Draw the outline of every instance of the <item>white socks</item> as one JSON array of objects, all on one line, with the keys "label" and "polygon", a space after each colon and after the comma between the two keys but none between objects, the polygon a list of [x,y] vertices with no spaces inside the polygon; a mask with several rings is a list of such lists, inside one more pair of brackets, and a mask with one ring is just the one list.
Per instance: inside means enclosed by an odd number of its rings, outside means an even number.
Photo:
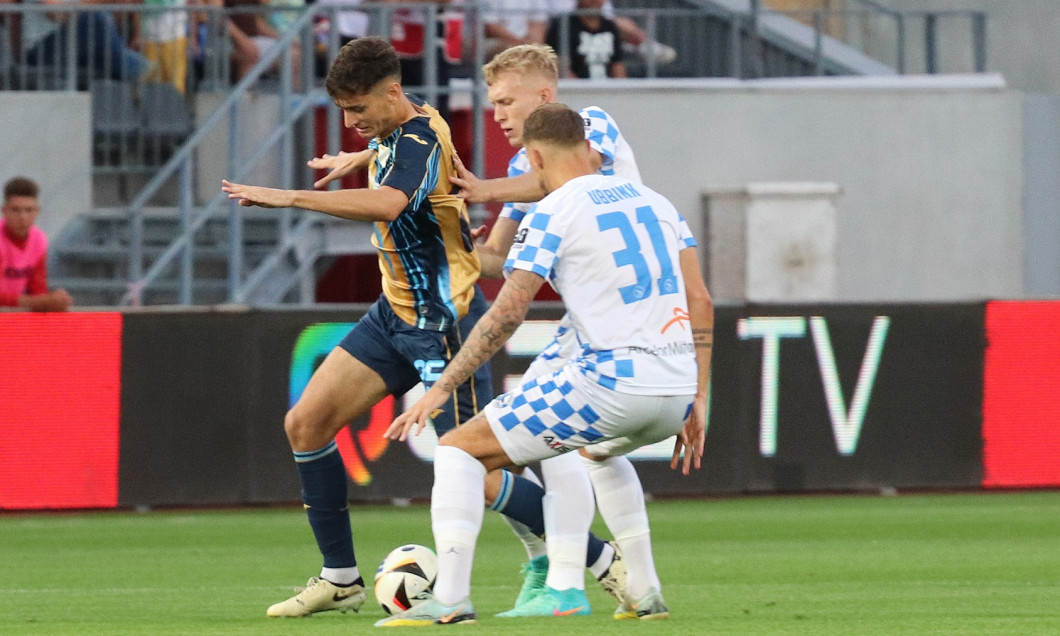
[{"label": "white socks", "polygon": [[592,487],[584,466],[574,452],[541,461],[541,466],[545,482],[560,493],[547,491],[542,503],[544,514],[549,568],[546,584],[553,589],[562,590],[573,588],[585,589],[585,562],[588,538],[587,534],[595,514]]},{"label": "white socks", "polygon": [[486,472],[484,466],[476,459],[461,449],[451,446],[438,446],[435,452],[434,469],[434,483],[431,500],[432,526],[439,563],[439,573],[434,588],[434,593],[438,601],[446,605],[453,605],[469,597],[474,551],[484,514],[484,499],[483,482]]},{"label": "white socks", "polygon": [[652,554],[649,523],[646,511],[642,487],[636,472],[628,458],[621,456],[599,461],[584,459],[597,499],[597,504],[603,519],[618,543],[627,567],[630,597],[638,600],[652,587],[661,589]]},{"label": "white socks", "polygon": [[323,567],[320,574],[320,578],[340,586],[347,586],[361,578],[358,566],[347,568],[333,568]]}]

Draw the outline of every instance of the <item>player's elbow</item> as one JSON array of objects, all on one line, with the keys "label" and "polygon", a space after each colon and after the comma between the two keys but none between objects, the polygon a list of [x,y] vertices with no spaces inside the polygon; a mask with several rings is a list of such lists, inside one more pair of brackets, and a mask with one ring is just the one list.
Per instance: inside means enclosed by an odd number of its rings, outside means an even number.
[{"label": "player's elbow", "polygon": [[700,280],[695,283],[691,283],[686,289],[687,300],[690,307],[694,306],[698,307],[701,311],[713,315],[714,309],[712,297],[705,285]]}]

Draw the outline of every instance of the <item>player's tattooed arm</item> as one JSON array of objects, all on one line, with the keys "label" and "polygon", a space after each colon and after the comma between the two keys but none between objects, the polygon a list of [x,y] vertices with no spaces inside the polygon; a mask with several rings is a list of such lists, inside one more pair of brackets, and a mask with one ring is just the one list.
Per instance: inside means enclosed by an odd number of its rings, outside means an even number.
[{"label": "player's tattooed arm", "polygon": [[487,312],[478,322],[456,356],[447,366],[442,376],[437,383],[440,389],[450,392],[470,377],[476,369],[492,357],[510,337],[523,321],[530,304],[545,280],[540,276],[523,270],[515,270],[506,281],[493,304]]},{"label": "player's tattooed arm", "polygon": [[713,342],[713,328],[693,328],[692,333],[694,346],[698,348],[712,348]]},{"label": "player's tattooed arm", "polygon": [[427,423],[450,397],[451,392],[464,381],[499,349],[521,323],[532,300],[544,281],[543,277],[521,270],[515,270],[505,283],[490,309],[478,322],[459,352],[447,366],[440,379],[431,386],[427,393],[394,420],[383,435],[387,439],[405,441],[410,434],[419,434]]},{"label": "player's tattooed arm", "polygon": [[679,254],[680,264],[686,288],[686,296],[698,370],[697,379],[697,390],[693,400],[691,412],[676,440],[670,464],[672,469],[680,469],[686,476],[692,468],[700,469],[704,449],[707,413],[706,409],[710,384],[710,368],[712,355],[714,316],[713,302],[703,280],[695,246],[683,249]]}]

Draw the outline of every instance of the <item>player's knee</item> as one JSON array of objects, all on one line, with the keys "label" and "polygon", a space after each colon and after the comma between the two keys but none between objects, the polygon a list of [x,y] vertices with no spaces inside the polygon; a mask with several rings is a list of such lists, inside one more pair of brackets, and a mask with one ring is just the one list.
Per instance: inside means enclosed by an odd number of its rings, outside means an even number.
[{"label": "player's knee", "polygon": [[592,465],[591,462],[601,462],[605,461],[611,457],[604,455],[595,455],[590,452],[585,448],[580,448],[577,453],[584,459],[582,460],[587,460],[587,465]]},{"label": "player's knee", "polygon": [[297,405],[288,411],[284,420],[284,429],[289,442],[292,448],[297,451],[309,451],[320,447],[316,440],[318,427],[314,423],[313,419],[309,417],[305,410],[299,409]]}]

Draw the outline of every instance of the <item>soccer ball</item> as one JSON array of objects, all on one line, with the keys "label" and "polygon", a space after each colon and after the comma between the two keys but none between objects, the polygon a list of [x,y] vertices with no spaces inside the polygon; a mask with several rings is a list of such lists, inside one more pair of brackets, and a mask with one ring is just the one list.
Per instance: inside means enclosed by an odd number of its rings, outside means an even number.
[{"label": "soccer ball", "polygon": [[377,570],[374,580],[375,595],[379,603],[388,614],[400,613],[421,602],[434,584],[438,569],[437,557],[433,550],[425,546],[416,544],[407,544],[395,549],[387,555]]}]

